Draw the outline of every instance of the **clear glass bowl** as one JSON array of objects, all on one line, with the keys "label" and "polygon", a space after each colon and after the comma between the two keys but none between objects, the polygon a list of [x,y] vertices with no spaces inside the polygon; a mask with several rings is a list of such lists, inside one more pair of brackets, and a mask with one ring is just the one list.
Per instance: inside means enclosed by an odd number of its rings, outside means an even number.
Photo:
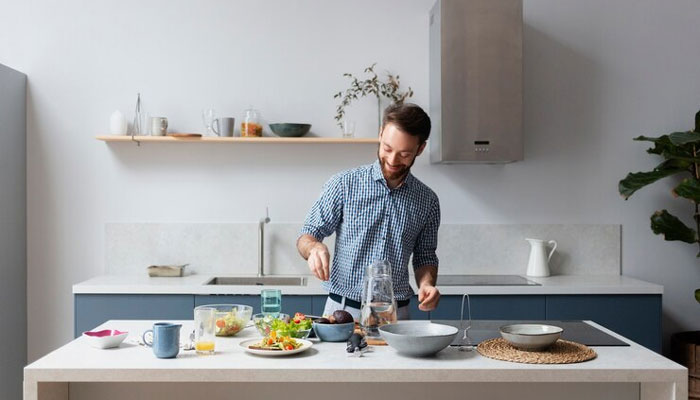
[{"label": "clear glass bowl", "polygon": [[[277,317],[260,313],[257,314],[253,315],[253,321],[255,326],[259,333],[263,336],[268,336],[272,328],[272,322],[278,319],[288,324],[291,319],[288,314],[280,313]],[[300,329],[292,332],[289,336],[298,339],[306,339],[310,334],[312,330],[311,326],[307,329]]]},{"label": "clear glass bowl", "polygon": [[210,304],[196,307],[195,309],[202,308],[216,308],[216,336],[234,336],[244,328],[251,319],[253,308],[247,305],[233,304]]}]

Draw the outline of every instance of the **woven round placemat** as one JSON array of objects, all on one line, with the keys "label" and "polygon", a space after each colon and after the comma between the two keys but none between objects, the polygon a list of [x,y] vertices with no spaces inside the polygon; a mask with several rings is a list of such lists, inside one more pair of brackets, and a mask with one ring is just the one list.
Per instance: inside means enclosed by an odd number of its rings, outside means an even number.
[{"label": "woven round placemat", "polygon": [[582,362],[594,359],[597,355],[595,351],[585,345],[560,339],[551,346],[542,351],[528,351],[520,350],[512,346],[504,338],[496,338],[481,342],[477,348],[478,352],[483,356],[495,359],[522,363],[541,364],[562,364]]}]

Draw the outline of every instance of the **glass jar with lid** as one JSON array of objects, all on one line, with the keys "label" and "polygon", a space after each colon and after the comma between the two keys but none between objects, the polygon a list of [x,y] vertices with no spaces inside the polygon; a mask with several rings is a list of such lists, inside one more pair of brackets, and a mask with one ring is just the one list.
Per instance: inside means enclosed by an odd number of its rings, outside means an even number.
[{"label": "glass jar with lid", "polygon": [[251,107],[245,111],[245,115],[241,124],[241,137],[262,137],[263,128],[260,122],[260,115],[259,111]]}]

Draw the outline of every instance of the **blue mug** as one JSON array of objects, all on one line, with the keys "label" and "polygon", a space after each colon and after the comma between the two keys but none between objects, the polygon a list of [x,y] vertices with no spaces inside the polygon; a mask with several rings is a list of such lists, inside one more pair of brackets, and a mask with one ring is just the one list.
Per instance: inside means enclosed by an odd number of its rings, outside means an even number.
[{"label": "blue mug", "polygon": [[[153,325],[153,329],[148,330],[143,333],[142,338],[144,344],[152,348],[156,357],[161,358],[175,358],[179,352],[179,345],[180,329],[182,325],[162,322],[158,322]],[[151,332],[151,341],[147,340],[146,335]]]}]

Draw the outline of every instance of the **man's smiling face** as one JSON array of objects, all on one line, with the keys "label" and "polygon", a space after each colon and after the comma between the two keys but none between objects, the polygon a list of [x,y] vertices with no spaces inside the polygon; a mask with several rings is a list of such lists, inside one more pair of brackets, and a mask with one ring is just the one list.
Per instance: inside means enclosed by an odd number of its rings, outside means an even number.
[{"label": "man's smiling face", "polygon": [[387,123],[380,134],[380,142],[378,152],[378,157],[382,172],[387,181],[392,181],[401,180],[407,175],[415,161],[416,157],[421,154],[427,143],[420,143],[419,137],[411,135],[402,131],[393,123]]}]

